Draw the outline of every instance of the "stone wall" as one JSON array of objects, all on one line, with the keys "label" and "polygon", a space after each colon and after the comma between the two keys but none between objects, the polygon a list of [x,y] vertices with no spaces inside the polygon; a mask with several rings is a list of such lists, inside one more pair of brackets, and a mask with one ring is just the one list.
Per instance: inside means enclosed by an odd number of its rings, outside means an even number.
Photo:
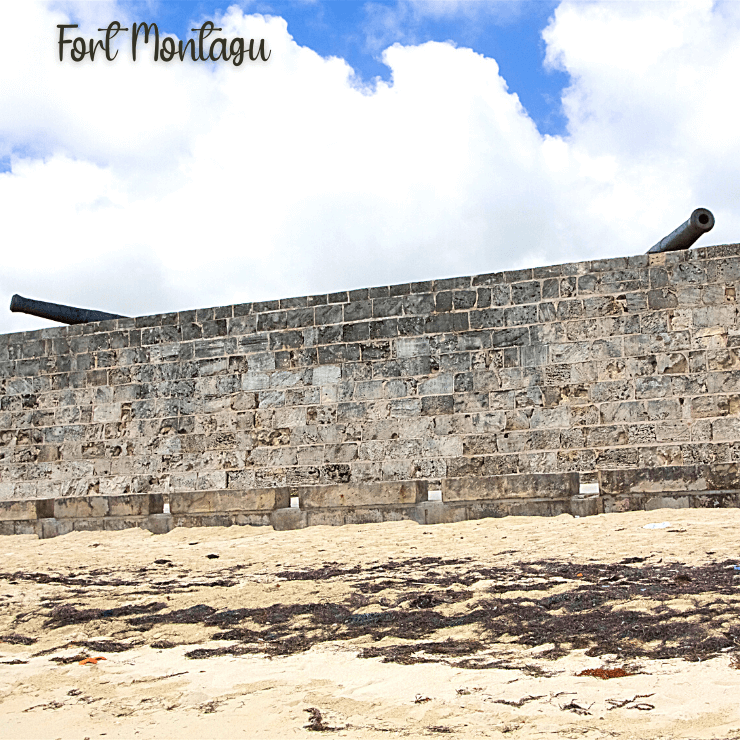
[{"label": "stone wall", "polygon": [[578,472],[581,482],[597,482],[599,472],[732,463],[740,458],[740,326],[736,302],[740,271],[740,245],[728,245],[674,253],[612,259],[133,318],[0,336],[0,501],[21,500],[207,491],[227,491],[420,480],[437,489],[446,480],[525,474]]}]

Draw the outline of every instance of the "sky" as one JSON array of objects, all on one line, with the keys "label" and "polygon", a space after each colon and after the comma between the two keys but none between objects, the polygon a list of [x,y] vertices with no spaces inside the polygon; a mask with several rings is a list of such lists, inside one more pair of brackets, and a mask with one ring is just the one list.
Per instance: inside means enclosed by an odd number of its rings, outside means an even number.
[{"label": "sky", "polygon": [[[7,33],[0,48],[0,215],[3,230],[0,290],[0,334],[52,326],[53,322],[8,311],[12,294],[126,315],[140,315],[643,253],[701,206],[712,209],[717,225],[697,245],[740,242],[740,138],[737,134],[737,97],[740,75],[740,2],[433,0],[244,2],[32,1],[2,4]],[[131,53],[131,24],[156,23],[161,37],[187,41],[206,21],[223,30],[211,34],[227,49],[263,45],[267,59],[162,61],[139,37],[136,62]],[[59,24],[77,24],[64,39],[104,40],[106,27],[118,20],[124,28],[112,43],[109,62],[102,51],[75,62],[68,43],[59,59]]]}]

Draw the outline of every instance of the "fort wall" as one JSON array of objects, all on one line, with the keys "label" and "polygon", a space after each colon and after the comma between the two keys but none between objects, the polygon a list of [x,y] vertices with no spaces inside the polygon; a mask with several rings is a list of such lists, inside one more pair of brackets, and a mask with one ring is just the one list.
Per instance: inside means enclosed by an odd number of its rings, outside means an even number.
[{"label": "fort wall", "polygon": [[[679,252],[610,259],[60,327],[0,336],[0,501],[8,503],[83,498],[151,495],[185,508],[181,516],[192,515],[199,492],[257,498],[273,488],[272,504],[227,511],[252,511],[264,519],[294,494],[307,512],[311,501],[324,500],[326,510],[351,506],[402,507],[391,516],[404,517],[426,502],[427,490],[441,490],[448,518],[454,501],[503,500],[537,497],[537,482],[557,473],[561,500],[592,490],[599,497],[597,511],[645,505],[645,496],[669,491],[673,499],[732,490],[740,448],[740,322],[736,300],[740,283],[740,245],[724,245]],[[415,482],[413,501],[389,500]],[[678,488],[655,470],[672,470]],[[530,488],[523,494],[512,481],[526,481]],[[458,518],[477,515],[469,507]]]}]

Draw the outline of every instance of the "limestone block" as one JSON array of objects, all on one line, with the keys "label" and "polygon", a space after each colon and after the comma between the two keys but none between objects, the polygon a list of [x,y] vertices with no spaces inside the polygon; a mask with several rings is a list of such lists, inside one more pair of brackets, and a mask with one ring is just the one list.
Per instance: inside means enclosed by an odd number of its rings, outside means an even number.
[{"label": "limestone block", "polygon": [[404,399],[395,399],[390,401],[389,406],[389,413],[392,418],[419,416],[422,410],[421,399],[417,398],[408,398]]},{"label": "limestone block", "polygon": [[716,463],[709,465],[706,473],[708,489],[716,490],[740,490],[740,477],[737,472],[739,468],[738,463],[733,462],[731,463]]},{"label": "limestone block", "polygon": [[54,517],[58,519],[80,519],[94,517],[103,517],[108,515],[109,509],[109,497],[105,496],[91,496],[89,497],[79,497],[59,498],[54,500]]},{"label": "limestone block", "polygon": [[38,534],[38,520],[14,520],[14,534]]},{"label": "limestone block", "polygon": [[384,384],[383,380],[360,381],[355,385],[353,397],[356,400],[371,400],[380,399],[385,397]]},{"label": "limestone block", "polygon": [[63,535],[73,531],[73,524],[72,520],[58,520],[54,518],[39,519],[39,537],[43,539]]},{"label": "limestone block", "polygon": [[164,534],[170,531],[174,528],[174,522],[173,517],[169,514],[160,513],[158,514],[152,514],[148,516],[143,526],[154,534]]},{"label": "limestone block", "polygon": [[[448,373],[440,373],[418,384],[417,391],[419,396],[439,395],[453,393],[454,385],[453,375]],[[489,390],[487,387],[485,390]]]},{"label": "limestone block", "polygon": [[482,477],[450,478],[442,481],[443,501],[448,502],[532,497],[543,498],[571,497],[579,492],[579,477],[577,473],[544,473],[542,474],[522,474]]},{"label": "limestone block", "polygon": [[563,344],[551,344],[549,347],[549,362],[555,364],[569,364],[586,362],[591,359],[591,347],[589,342],[572,342]]},{"label": "limestone block", "polygon": [[281,508],[273,511],[270,516],[270,520],[273,527],[276,531],[281,531],[305,528],[308,524],[307,519],[306,512],[296,508]]},{"label": "limestone block", "polygon": [[143,516],[121,516],[117,517],[106,517],[103,521],[103,527],[105,531],[120,531],[126,529],[138,527],[142,528],[146,528],[149,517]]},{"label": "limestone block", "polygon": [[324,365],[313,369],[312,378],[312,385],[317,386],[323,386],[335,384],[339,382],[341,378],[341,369],[339,366],[331,365]]},{"label": "limestone block", "polygon": [[736,508],[740,507],[740,493],[716,493],[705,495],[690,495],[692,507],[699,508]]},{"label": "limestone block", "polygon": [[421,525],[446,523],[445,513],[445,504],[441,501],[426,501],[416,505],[413,518]]},{"label": "limestone block", "polygon": [[233,521],[237,525],[243,526],[247,525],[252,526],[270,526],[270,515],[265,513],[261,514],[253,513],[246,513],[240,512],[232,516]]},{"label": "limestone block", "polygon": [[491,517],[518,516],[556,516],[563,513],[569,513],[570,502],[561,498],[549,501],[536,500],[506,501],[471,501],[466,504],[466,518],[470,520]]},{"label": "limestone block", "polygon": [[653,496],[645,499],[644,507],[646,511],[667,508],[673,509],[686,508],[690,507],[690,496]]},{"label": "limestone block", "polygon": [[671,421],[667,421],[655,424],[655,439],[659,442],[686,442],[690,441],[692,429],[696,427],[696,423],[691,427],[685,423],[677,420]]},{"label": "limestone block", "polygon": [[108,507],[107,516],[145,516],[149,514],[149,494],[134,494],[130,495],[112,496],[108,497]]},{"label": "limestone block", "polygon": [[389,481],[374,483],[351,483],[322,486],[313,486],[302,488],[299,495],[301,507],[309,511],[323,508],[390,505],[414,505],[426,499],[428,487],[427,481],[406,481]]},{"label": "limestone block", "polygon": [[79,518],[71,519],[73,531],[102,531],[106,529],[106,517],[89,517],[87,518]]},{"label": "limestone block", "polygon": [[17,500],[15,501],[0,501],[0,521],[25,520],[34,520],[37,518],[36,507],[36,501],[30,500],[25,500],[21,501]]},{"label": "limestone block", "polygon": [[590,496],[586,497],[576,497],[570,500],[570,513],[574,516],[580,517],[597,515],[604,512],[603,500],[601,496]]},{"label": "limestone block", "polygon": [[405,338],[400,338],[395,341],[395,348],[396,356],[400,358],[405,358],[424,355],[428,355],[430,351],[429,339],[425,337],[413,338]]},{"label": "limestone block", "polygon": [[274,488],[258,488],[247,490],[223,490],[170,493],[170,510],[173,515],[184,514],[206,514],[226,512],[265,511],[289,507],[291,493],[289,488],[278,487]]},{"label": "limestone block", "polygon": [[229,514],[184,514],[173,516],[174,527],[200,527],[223,526],[227,527],[234,525],[234,517]]},{"label": "limestone block", "polygon": [[666,467],[616,470],[600,470],[598,474],[599,483],[602,494],[615,496],[651,493],[659,494],[673,492],[705,491],[709,489],[707,478],[709,473],[709,466],[664,466]]},{"label": "limestone block", "polygon": [[307,526],[340,526],[348,524],[356,524],[379,523],[385,521],[396,521],[412,518],[413,507],[399,507],[348,507],[306,511]]},{"label": "limestone block", "polygon": [[539,281],[533,281],[529,282],[515,283],[511,285],[511,302],[515,304],[520,304],[535,303],[540,301],[542,297],[541,290],[541,286]]}]

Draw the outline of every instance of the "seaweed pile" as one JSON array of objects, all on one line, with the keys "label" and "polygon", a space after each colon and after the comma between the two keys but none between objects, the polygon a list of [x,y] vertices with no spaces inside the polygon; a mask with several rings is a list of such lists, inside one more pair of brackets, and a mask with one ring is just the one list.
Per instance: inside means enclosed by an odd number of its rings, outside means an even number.
[{"label": "seaweed pile", "polygon": [[[129,635],[126,641],[105,643],[111,651],[127,650],[141,642],[129,640],[131,633],[139,633],[142,640],[155,625],[200,624],[210,638],[231,644],[190,650],[188,658],[206,658],[218,655],[262,654],[272,657],[299,653],[321,643],[352,640],[359,642],[362,657],[399,663],[448,662],[460,667],[491,668],[510,667],[490,653],[503,642],[529,648],[546,647],[536,657],[553,660],[575,649],[585,649],[588,656],[615,654],[622,659],[644,658],[701,661],[740,647],[740,574],[730,562],[691,566],[679,564],[645,564],[646,558],[630,558],[614,564],[551,561],[519,562],[509,566],[491,566],[465,558],[426,557],[390,561],[363,567],[326,563],[318,568],[285,569],[269,575],[283,581],[341,582],[350,587],[349,597],[337,602],[277,603],[271,606],[218,609],[204,602],[184,609],[170,609],[164,601],[102,609],[85,606],[85,599],[97,586],[135,586],[137,593],[161,594],[233,586],[248,578],[239,565],[189,579],[177,576],[150,580],[143,590],[140,570],[128,578],[99,570],[65,575],[19,572],[0,574],[0,581],[50,583],[66,591],[65,596],[45,601],[36,611],[16,615],[11,633],[0,639],[24,645],[19,625],[41,617],[46,631],[72,624],[95,623],[95,630]],[[178,643],[156,639],[152,647],[173,647]],[[464,639],[449,629],[467,627]],[[395,644],[366,645],[393,637]],[[90,641],[89,647],[102,651],[102,641]],[[680,610],[670,606],[675,598],[684,601]]]}]

